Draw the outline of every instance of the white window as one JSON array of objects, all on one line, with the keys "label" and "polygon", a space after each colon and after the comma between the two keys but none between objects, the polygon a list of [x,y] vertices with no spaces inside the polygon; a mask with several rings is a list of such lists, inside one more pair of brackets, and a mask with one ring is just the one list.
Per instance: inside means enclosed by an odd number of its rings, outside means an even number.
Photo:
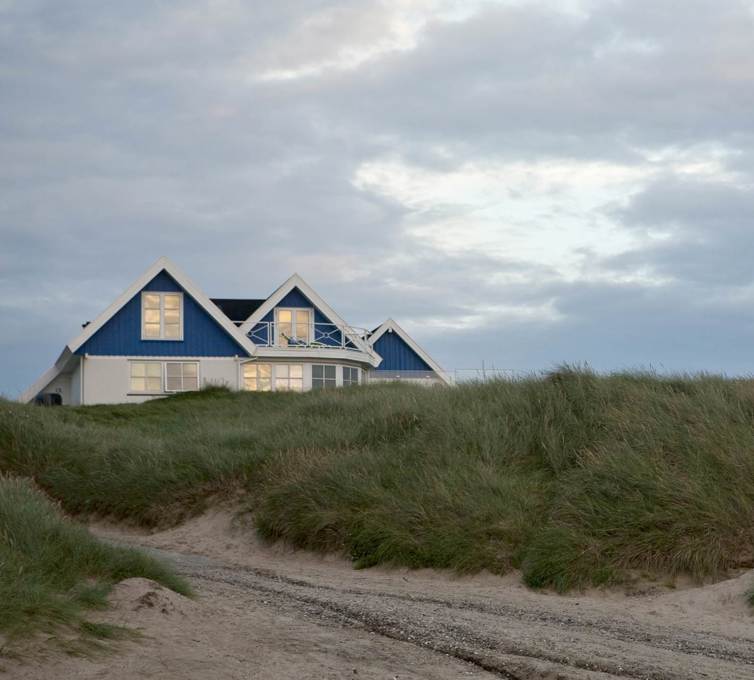
[{"label": "white window", "polygon": [[307,345],[311,343],[312,325],[312,309],[296,308],[294,309],[276,309],[276,318],[277,344],[281,346],[288,346]]},{"label": "white window", "polygon": [[312,389],[322,389],[336,386],[336,365],[312,365]]},{"label": "white window", "polygon": [[347,367],[345,366],[342,368],[343,372],[343,386],[355,385],[359,384],[359,369],[354,367]]},{"label": "white window", "polygon": [[145,393],[158,393],[162,392],[162,366],[160,362],[131,361],[130,364],[130,392]]},{"label": "white window", "polygon": [[243,365],[244,389],[251,391],[270,391],[272,387],[271,368],[271,364],[264,364],[248,363]]},{"label": "white window", "polygon": [[166,391],[171,392],[178,392],[198,390],[199,386],[198,367],[198,363],[194,362],[166,362]]},{"label": "white window", "polygon": [[183,340],[183,297],[182,293],[143,292],[142,297],[142,340]]},{"label": "white window", "polygon": [[303,366],[299,364],[283,365],[275,365],[275,390],[280,391],[303,391]]}]

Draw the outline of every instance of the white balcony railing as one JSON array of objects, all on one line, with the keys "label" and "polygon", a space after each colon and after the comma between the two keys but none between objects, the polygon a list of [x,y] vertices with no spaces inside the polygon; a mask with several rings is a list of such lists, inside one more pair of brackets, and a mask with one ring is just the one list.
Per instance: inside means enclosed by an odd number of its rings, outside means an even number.
[{"label": "white balcony railing", "polygon": [[246,334],[255,345],[263,347],[275,347],[293,349],[343,349],[361,351],[352,338],[365,338],[368,332],[366,329],[329,323],[313,323],[301,325],[287,323],[265,322],[259,322]]}]

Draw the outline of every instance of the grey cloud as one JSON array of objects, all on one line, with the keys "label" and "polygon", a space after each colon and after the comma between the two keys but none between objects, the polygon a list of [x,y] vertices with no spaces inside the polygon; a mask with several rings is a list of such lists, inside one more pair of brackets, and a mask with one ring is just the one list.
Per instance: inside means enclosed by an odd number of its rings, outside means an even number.
[{"label": "grey cloud", "polygon": [[660,232],[665,236],[661,239],[648,239],[645,246],[606,260],[605,265],[623,271],[646,269],[655,274],[694,284],[704,283],[709,286],[746,286],[754,283],[754,272],[751,265],[751,254],[754,250],[754,196],[749,185],[741,186],[717,179],[703,181],[671,175],[652,182],[623,208],[613,212],[614,217],[623,224],[645,233]]},{"label": "grey cloud", "polygon": [[[609,259],[591,258],[594,268],[608,278],[647,269],[674,279],[672,286],[578,284],[539,264],[472,250],[447,254],[410,235],[412,209],[353,185],[360,164],[387,156],[444,171],[469,160],[612,159],[629,165],[644,162],[640,149],[714,145],[741,152],[725,161],[747,184],[754,175],[752,12],[747,2],[596,2],[586,17],[567,16],[543,2],[510,7],[488,4],[463,22],[431,17],[415,49],[384,54],[351,70],[324,69],[320,75],[289,81],[259,80],[268,70],[297,68],[309,59],[325,62],[388,31],[390,4],[379,2],[172,3],[102,3],[31,0],[4,4],[0,12],[0,324],[0,392],[14,393],[42,372],[82,321],[92,318],[160,254],[170,255],[211,295],[265,295],[297,268],[348,320],[365,325],[393,315],[450,366],[478,365],[482,359],[519,368],[538,368],[561,359],[587,359],[602,367],[663,361],[666,365],[748,371],[751,324],[747,304],[750,197],[723,177],[699,185],[669,175],[649,185],[611,217],[638,235],[657,229],[671,230],[673,239]],[[477,314],[489,310],[473,328],[439,333],[431,323]],[[560,320],[501,312],[544,305],[557,310]],[[435,206],[434,217],[450,214],[455,206]],[[723,363],[714,342],[726,347]]]}]

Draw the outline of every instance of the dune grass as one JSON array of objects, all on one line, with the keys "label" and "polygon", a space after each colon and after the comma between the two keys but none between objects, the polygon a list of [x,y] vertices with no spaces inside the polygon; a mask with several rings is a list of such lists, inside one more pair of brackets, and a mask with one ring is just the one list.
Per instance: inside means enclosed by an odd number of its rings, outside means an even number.
[{"label": "dune grass", "polygon": [[754,382],[702,375],[663,377],[647,373],[624,373],[605,376],[567,367],[540,377],[434,389],[401,385],[370,386],[304,394],[236,394],[217,389],[138,405],[45,409],[0,402],[0,470],[30,477],[71,513],[100,513],[147,525],[176,520],[201,510],[214,495],[230,490],[244,494],[262,536],[312,550],[342,552],[361,567],[382,563],[501,573],[520,567],[529,586],[560,589],[622,582],[629,574],[688,575],[700,580],[719,578],[750,561],[754,552]]},{"label": "dune grass", "polygon": [[114,638],[123,632],[116,627],[86,620],[86,610],[103,607],[112,584],[127,577],[140,576],[156,580],[179,592],[188,593],[188,585],[168,569],[149,557],[135,550],[111,546],[96,539],[83,527],[63,517],[58,507],[26,480],[0,476],[0,636],[11,642],[39,631],[53,633],[64,626],[70,632],[72,628],[85,638]]}]

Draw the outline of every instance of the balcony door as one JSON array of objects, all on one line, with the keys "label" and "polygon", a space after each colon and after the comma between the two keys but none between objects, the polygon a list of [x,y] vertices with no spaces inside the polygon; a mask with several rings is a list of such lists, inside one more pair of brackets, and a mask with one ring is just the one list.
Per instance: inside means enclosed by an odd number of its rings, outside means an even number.
[{"label": "balcony door", "polygon": [[313,328],[313,315],[311,309],[301,308],[277,308],[275,315],[276,321],[275,325],[276,335],[276,344],[283,347],[294,346],[307,346],[311,343]]}]

